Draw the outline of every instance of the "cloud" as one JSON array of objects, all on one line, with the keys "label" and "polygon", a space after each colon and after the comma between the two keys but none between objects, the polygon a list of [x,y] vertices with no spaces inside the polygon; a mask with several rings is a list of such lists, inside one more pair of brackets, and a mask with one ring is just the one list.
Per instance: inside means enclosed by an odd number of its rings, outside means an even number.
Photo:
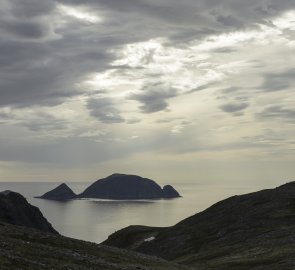
[{"label": "cloud", "polygon": [[242,89],[239,87],[232,86],[230,87],[229,87],[222,89],[222,93],[227,94],[238,92]]},{"label": "cloud", "polygon": [[137,118],[133,118],[126,120],[126,123],[129,124],[137,124],[141,122],[141,119]]},{"label": "cloud", "polygon": [[[290,7],[290,1],[280,1],[280,5],[274,1],[264,4],[254,1],[247,2],[247,6],[241,0],[234,4],[228,0],[210,2],[202,0],[196,5],[195,1],[187,0],[180,4],[176,2],[143,0],[139,1],[129,0],[116,1],[106,0],[95,1],[91,0],[82,1],[72,0],[47,1],[43,0],[29,0],[25,1],[17,0],[6,1],[2,0],[0,6],[1,23],[0,30],[0,90],[1,97],[0,106],[17,106],[21,107],[41,105],[46,106],[54,106],[82,93],[77,87],[85,77],[94,72],[106,71],[117,56],[120,46],[136,42],[143,42],[154,38],[163,37],[170,46],[175,46],[174,42],[186,42],[190,40],[199,40],[211,35],[230,31],[228,25],[243,29],[242,25],[248,25],[263,21],[274,14],[284,11]],[[103,23],[98,27],[86,20],[71,18],[56,7],[62,5],[69,6],[74,10],[76,9],[80,12],[89,11],[95,16],[102,19]],[[163,99],[155,108],[142,107],[143,111],[152,111],[167,107],[167,101]],[[133,35],[122,35],[127,32]]]},{"label": "cloud", "polygon": [[[14,106],[18,107],[41,106],[54,106],[63,102],[68,99],[80,94],[82,90],[78,88],[79,84],[90,72],[103,70],[107,69],[108,62],[112,59],[110,54],[104,50],[100,51],[93,47],[89,48],[84,46],[84,42],[77,34],[69,39],[63,39],[37,42],[33,41],[11,40],[0,40],[0,106]],[[39,33],[33,31],[31,34],[36,37]]]},{"label": "cloud", "polygon": [[[201,152],[200,158],[208,164],[212,161],[229,160],[228,152],[233,151],[232,156],[241,158],[243,166],[247,167],[247,158],[262,155],[257,149],[262,146],[264,151],[271,151],[264,137],[256,145],[240,140],[246,136],[253,138],[260,134],[261,126],[275,130],[278,137],[289,143],[294,136],[289,125],[279,125],[294,120],[294,60],[294,0],[246,0],[182,0],[4,0],[0,2],[0,115],[1,129],[0,136],[1,160],[32,163],[42,162],[56,166],[70,165],[78,170],[90,163],[95,164],[113,159],[112,168],[124,161],[131,164],[131,155],[136,156],[135,167],[147,161],[137,157],[148,152],[157,164],[161,164],[159,156],[169,155],[169,162],[181,163],[185,158],[195,164],[195,157]],[[242,115],[242,119],[233,117]]]},{"label": "cloud", "polygon": [[49,132],[49,133],[56,130],[65,130],[68,128],[68,124],[66,120],[64,119],[60,119],[47,113],[38,113],[33,118],[22,120],[21,124],[29,130],[35,132]]},{"label": "cloud", "polygon": [[184,129],[188,126],[192,124],[192,122],[186,121],[182,121],[176,125],[173,126],[171,130],[171,133],[174,134],[178,134],[182,133]]},{"label": "cloud", "polygon": [[264,75],[264,81],[262,85],[259,87],[264,90],[263,91],[267,92],[278,91],[284,90],[294,85],[295,85],[295,69],[291,69],[283,72],[272,73],[268,73]]},{"label": "cloud", "polygon": [[144,87],[141,92],[131,94],[128,98],[132,100],[135,100],[141,103],[140,109],[145,113],[152,113],[161,111],[166,110],[169,106],[168,102],[166,101],[171,98],[176,97],[178,93],[176,89],[164,87],[160,85],[156,85],[152,86]]},{"label": "cloud", "polygon": [[208,89],[213,86],[217,84],[216,83],[215,81],[211,82],[210,81],[202,85],[196,87],[186,92],[186,94],[194,93],[195,92],[202,91]]},{"label": "cloud", "polygon": [[239,28],[243,27],[243,23],[236,18],[230,15],[226,16],[222,15],[218,15],[216,19],[217,19],[218,22],[227,27],[230,27]]},{"label": "cloud", "polygon": [[273,105],[266,108],[258,114],[258,117],[272,120],[277,119],[283,120],[285,121],[289,121],[294,123],[295,115],[295,109],[286,107],[282,105]]},{"label": "cloud", "polygon": [[46,36],[49,32],[49,30],[48,26],[43,23],[37,22],[16,21],[1,21],[0,24],[0,28],[2,28],[6,33],[25,38],[34,38],[32,39],[42,38]]},{"label": "cloud", "polygon": [[160,124],[165,124],[173,122],[180,120],[184,120],[183,119],[182,117],[178,117],[170,118],[172,117],[168,117],[164,118],[161,118],[155,121],[155,123]]},{"label": "cloud", "polygon": [[29,18],[42,16],[50,14],[55,8],[55,1],[51,0],[42,1],[38,0],[26,0],[25,2],[21,0],[2,0],[1,5],[2,9],[6,14],[9,10],[14,17],[21,18]]},{"label": "cloud", "polygon": [[103,123],[110,124],[120,123],[125,122],[125,119],[121,116],[119,111],[116,107],[113,101],[109,98],[93,98],[88,100],[87,105],[88,110],[90,111],[90,115]]},{"label": "cloud", "polygon": [[225,112],[228,113],[230,113],[234,115],[241,115],[242,111],[246,109],[250,105],[247,103],[231,103],[224,104],[220,106],[220,109]]}]

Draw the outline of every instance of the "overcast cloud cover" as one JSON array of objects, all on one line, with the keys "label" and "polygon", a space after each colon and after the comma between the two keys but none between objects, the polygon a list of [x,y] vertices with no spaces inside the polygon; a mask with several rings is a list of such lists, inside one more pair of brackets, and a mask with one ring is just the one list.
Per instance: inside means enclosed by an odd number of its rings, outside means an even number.
[{"label": "overcast cloud cover", "polygon": [[62,180],[69,181],[92,181],[113,172],[134,173],[153,178],[161,182],[175,182],[188,181],[222,183],[234,182],[276,184],[294,179],[295,123],[295,7],[292,0],[85,0],[0,0],[0,181],[14,180],[21,181]]}]

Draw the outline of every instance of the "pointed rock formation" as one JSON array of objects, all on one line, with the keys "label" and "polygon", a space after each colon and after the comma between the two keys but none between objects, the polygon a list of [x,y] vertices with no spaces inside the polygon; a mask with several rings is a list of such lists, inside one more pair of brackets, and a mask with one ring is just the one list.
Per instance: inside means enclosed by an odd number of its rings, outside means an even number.
[{"label": "pointed rock formation", "polygon": [[39,198],[51,200],[57,200],[61,201],[70,200],[76,198],[76,194],[64,183],[57,187],[41,196],[35,198]]},{"label": "pointed rock formation", "polygon": [[9,191],[0,192],[0,221],[11,224],[16,225],[28,227],[40,230],[44,232],[48,232],[58,234],[51,225],[42,214],[38,208],[29,204],[25,198],[21,195],[15,192]]}]

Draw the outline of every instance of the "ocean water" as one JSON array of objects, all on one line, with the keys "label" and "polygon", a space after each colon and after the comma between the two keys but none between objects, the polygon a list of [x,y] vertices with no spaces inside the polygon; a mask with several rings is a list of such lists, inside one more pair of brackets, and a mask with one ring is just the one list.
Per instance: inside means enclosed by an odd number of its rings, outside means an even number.
[{"label": "ocean water", "polygon": [[[203,210],[220,200],[224,199],[230,196],[258,190],[258,187],[241,186],[232,186],[202,185],[194,183],[182,183],[173,185],[183,197],[169,200],[118,201],[104,200],[76,200],[61,202],[37,199],[33,196],[39,196],[59,185],[59,183],[5,182],[0,182],[0,191],[6,190],[10,190],[18,192],[25,196],[31,204],[37,206],[52,225],[58,231],[63,235],[74,238],[99,243],[106,239],[111,233],[130,225],[171,226],[175,224],[183,219]],[[68,183],[75,193],[80,193],[91,183]]]}]

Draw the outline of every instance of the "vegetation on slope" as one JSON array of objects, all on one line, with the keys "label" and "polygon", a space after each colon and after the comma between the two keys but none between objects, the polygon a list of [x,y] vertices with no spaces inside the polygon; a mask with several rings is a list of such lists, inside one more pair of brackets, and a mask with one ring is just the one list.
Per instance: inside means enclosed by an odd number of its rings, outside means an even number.
[{"label": "vegetation on slope", "polygon": [[93,269],[98,270],[175,270],[184,270],[189,268],[172,263],[166,262],[165,260],[125,250],[73,239],[50,233],[47,233],[24,227],[12,225],[5,223],[0,223],[0,270],[50,270],[89,270]]},{"label": "vegetation on slope", "polygon": [[[122,230],[110,236],[104,244],[125,248],[164,258],[179,263],[192,266],[196,269],[222,269],[226,270],[259,269],[295,269],[295,181],[277,188],[229,198],[214,205],[204,211],[186,219],[172,227],[164,228],[154,228],[138,226],[132,226]],[[154,241],[144,241],[150,237],[154,237]]]}]

